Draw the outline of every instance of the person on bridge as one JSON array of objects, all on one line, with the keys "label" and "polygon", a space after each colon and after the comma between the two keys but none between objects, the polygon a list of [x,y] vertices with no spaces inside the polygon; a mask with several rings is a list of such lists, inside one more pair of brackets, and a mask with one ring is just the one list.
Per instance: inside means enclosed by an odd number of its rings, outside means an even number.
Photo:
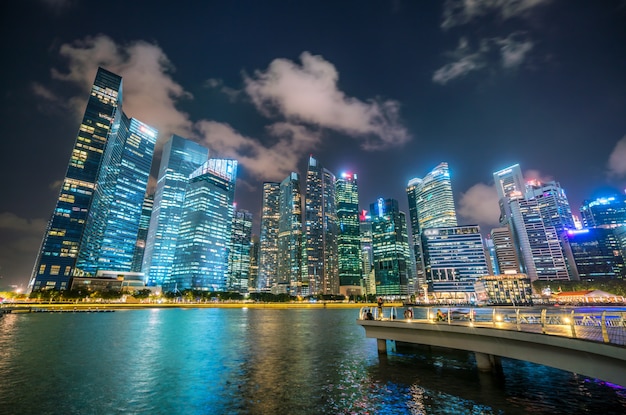
[{"label": "person on bridge", "polygon": [[437,321],[443,321],[445,320],[445,316],[440,309],[437,309],[436,318]]},{"label": "person on bridge", "polygon": [[383,312],[382,307],[384,302],[382,297],[379,297],[377,301],[378,307],[378,316],[377,316],[379,320],[382,320]]}]

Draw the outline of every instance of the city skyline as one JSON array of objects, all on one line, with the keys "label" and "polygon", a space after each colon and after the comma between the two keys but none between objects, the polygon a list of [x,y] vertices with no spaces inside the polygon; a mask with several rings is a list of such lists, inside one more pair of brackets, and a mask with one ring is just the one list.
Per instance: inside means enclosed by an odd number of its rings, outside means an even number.
[{"label": "city skyline", "polygon": [[263,7],[239,2],[182,7],[165,2],[150,2],[150,7],[113,1],[97,9],[77,1],[29,1],[3,7],[3,49],[10,61],[4,64],[2,120],[7,129],[0,153],[3,179],[0,193],[0,286],[21,285],[25,288],[61,184],[85,104],[98,65],[124,78],[124,111],[160,131],[150,181],[154,190],[162,146],[174,133],[210,148],[210,157],[237,158],[240,172],[235,198],[238,206],[253,213],[256,232],[260,221],[262,181],[281,181],[292,171],[304,176],[310,154],[338,177],[345,170],[359,175],[359,205],[364,209],[380,197],[396,199],[408,216],[405,189],[410,178],[423,177],[442,161],[448,163],[460,225],[479,224],[484,232],[497,225],[499,209],[492,173],[519,162],[528,178],[554,179],[566,191],[574,212],[600,188],[608,186],[622,191],[626,185],[626,50],[626,8],[623,1],[581,3],[560,1],[475,2],[447,1],[419,4],[397,1],[363,5],[359,2],[273,3]]}]

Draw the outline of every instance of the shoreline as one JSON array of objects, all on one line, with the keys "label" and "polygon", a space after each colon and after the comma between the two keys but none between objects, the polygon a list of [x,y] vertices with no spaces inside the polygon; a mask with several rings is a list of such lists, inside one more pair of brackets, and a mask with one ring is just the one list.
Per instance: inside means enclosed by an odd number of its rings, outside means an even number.
[{"label": "shoreline", "polygon": [[[12,312],[27,312],[35,310],[81,311],[137,309],[146,309],[150,308],[159,309],[188,308],[229,308],[280,309],[324,309],[328,308],[339,309],[358,309],[362,307],[377,307],[377,303],[335,303],[331,302],[305,303],[160,303],[100,303],[94,302],[91,303],[5,303],[2,308],[14,310]],[[403,307],[403,303],[386,303],[385,307],[393,306],[398,307]]]}]

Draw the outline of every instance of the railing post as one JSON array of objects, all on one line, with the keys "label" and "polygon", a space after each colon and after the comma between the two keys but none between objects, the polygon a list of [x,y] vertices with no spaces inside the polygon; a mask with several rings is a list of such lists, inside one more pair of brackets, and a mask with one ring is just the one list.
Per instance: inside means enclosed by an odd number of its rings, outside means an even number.
[{"label": "railing post", "polygon": [[542,334],[545,334],[546,332],[546,317],[547,309],[543,309],[541,313],[541,318]]},{"label": "railing post", "polygon": [[496,311],[495,307],[492,311],[492,321],[494,328],[496,325]]},{"label": "railing post", "polygon": [[606,311],[603,311],[602,314],[601,318],[602,330],[602,334],[603,340],[605,343],[609,343],[610,342],[606,325]]},{"label": "railing post", "polygon": [[572,338],[576,338],[575,320],[574,315],[575,311],[573,310],[571,311],[570,320],[570,325]]},{"label": "railing post", "polygon": [[521,331],[520,314],[520,310],[518,309],[516,309],[516,320],[517,330],[520,331]]}]

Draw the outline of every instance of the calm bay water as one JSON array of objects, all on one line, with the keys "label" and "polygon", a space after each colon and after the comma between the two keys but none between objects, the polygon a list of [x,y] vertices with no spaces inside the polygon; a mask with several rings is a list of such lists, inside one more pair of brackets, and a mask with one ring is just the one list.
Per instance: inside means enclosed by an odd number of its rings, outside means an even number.
[{"label": "calm bay water", "polygon": [[39,313],[6,315],[0,319],[0,413],[7,414],[618,414],[626,414],[626,389],[562,371],[515,360],[503,359],[503,376],[477,373],[472,353],[418,349],[378,356],[375,339],[366,339],[363,328],[356,324],[357,309],[143,309],[102,313]]}]

